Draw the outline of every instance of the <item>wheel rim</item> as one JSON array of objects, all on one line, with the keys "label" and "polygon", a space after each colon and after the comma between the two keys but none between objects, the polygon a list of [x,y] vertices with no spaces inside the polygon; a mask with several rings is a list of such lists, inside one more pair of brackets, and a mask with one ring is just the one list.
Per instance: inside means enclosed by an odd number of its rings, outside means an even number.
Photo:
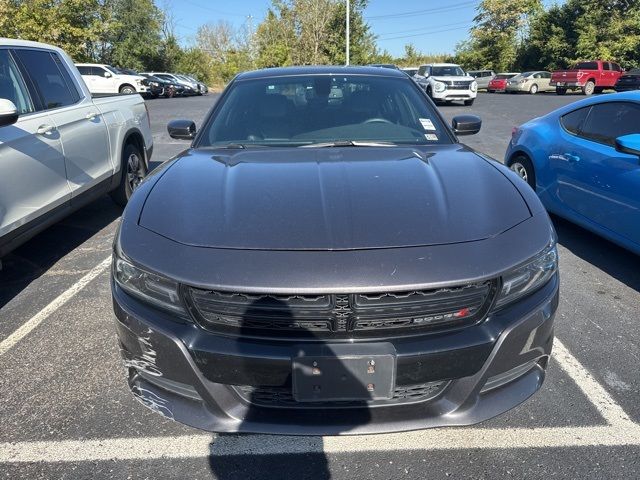
[{"label": "wheel rim", "polygon": [[511,165],[511,169],[516,173],[524,180],[528,182],[528,173],[525,166],[518,162],[515,162]]},{"label": "wheel rim", "polygon": [[136,153],[132,153],[127,160],[127,181],[132,193],[139,185],[143,178],[140,159]]},{"label": "wheel rim", "polygon": [[595,88],[593,83],[589,82],[588,82],[585,88],[585,93],[588,94],[588,95],[593,93],[594,89]]},{"label": "wheel rim", "polygon": [[536,94],[538,90],[538,89],[537,85],[533,85],[531,88],[531,94]]},{"label": "wheel rim", "polygon": [[125,94],[131,94],[135,91],[133,89],[129,87],[126,87],[121,91]]}]

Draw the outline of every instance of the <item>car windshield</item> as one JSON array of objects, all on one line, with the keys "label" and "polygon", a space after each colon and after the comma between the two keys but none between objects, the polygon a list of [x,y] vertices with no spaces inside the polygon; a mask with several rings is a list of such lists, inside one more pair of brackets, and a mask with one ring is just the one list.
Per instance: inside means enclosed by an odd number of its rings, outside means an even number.
[{"label": "car windshield", "polygon": [[119,70],[114,67],[113,67],[109,65],[105,65],[104,68],[105,68],[111,72],[111,73],[116,74],[120,74]]},{"label": "car windshield", "polygon": [[628,74],[632,75],[636,75],[640,76],[640,68],[634,68],[629,71]]},{"label": "car windshield", "polygon": [[518,75],[516,74],[499,74],[494,77],[495,80],[503,80],[512,78]]},{"label": "car windshield", "polygon": [[406,77],[401,78],[367,75],[299,75],[235,81],[230,87],[213,115],[206,123],[197,147],[232,145],[245,146],[260,145],[299,146],[345,142],[383,142],[387,144],[447,144],[452,142],[449,132],[434,109],[423,96],[413,81]]},{"label": "car windshield", "polygon": [[434,66],[431,70],[431,76],[465,76],[465,73],[460,66]]}]

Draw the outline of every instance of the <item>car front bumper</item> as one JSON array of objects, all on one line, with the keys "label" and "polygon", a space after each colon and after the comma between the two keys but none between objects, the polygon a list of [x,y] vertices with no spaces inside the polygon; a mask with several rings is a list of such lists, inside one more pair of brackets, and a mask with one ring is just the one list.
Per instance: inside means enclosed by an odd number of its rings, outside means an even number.
[{"label": "car front bumper", "polygon": [[298,343],[227,336],[207,332],[194,324],[174,321],[169,314],[154,309],[129,296],[113,283],[112,288],[117,330],[132,392],[144,405],[174,420],[209,431],[317,435],[364,434],[472,424],[491,418],[516,406],[538,390],[542,384],[553,341],[553,321],[558,302],[558,278],[557,274],[548,284],[530,296],[488,316],[482,323],[459,330],[386,340],[394,345],[397,355],[396,383],[409,385],[421,382],[445,382],[445,386],[432,398],[414,403],[365,407],[296,408],[296,404],[283,408],[258,406],[232,385],[284,387],[291,384],[292,359],[297,355]]},{"label": "car front bumper", "polygon": [[432,98],[435,100],[442,101],[465,100],[475,99],[477,95],[477,91],[467,90],[448,90],[448,89],[442,92],[432,92]]}]

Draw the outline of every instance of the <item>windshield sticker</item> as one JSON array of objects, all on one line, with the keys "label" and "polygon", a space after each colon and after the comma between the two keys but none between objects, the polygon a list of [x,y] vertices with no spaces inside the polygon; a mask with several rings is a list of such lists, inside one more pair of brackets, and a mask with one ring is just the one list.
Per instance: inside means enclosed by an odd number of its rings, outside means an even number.
[{"label": "windshield sticker", "polygon": [[429,131],[435,131],[436,129],[431,119],[419,118],[419,120],[424,130]]},{"label": "windshield sticker", "polygon": [[425,138],[430,141],[437,141],[438,139],[437,135],[433,134],[425,134]]}]

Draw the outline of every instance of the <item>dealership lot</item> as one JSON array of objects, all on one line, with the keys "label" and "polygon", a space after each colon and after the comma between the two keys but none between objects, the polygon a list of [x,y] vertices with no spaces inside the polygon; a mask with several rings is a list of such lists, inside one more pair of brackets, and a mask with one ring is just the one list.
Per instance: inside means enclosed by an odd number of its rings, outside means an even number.
[{"label": "dealership lot", "polygon": [[[478,426],[369,437],[309,438],[221,435],[205,434],[167,420],[139,405],[127,390],[115,339],[108,282],[108,258],[120,211],[107,196],[44,232],[6,258],[0,277],[0,474],[9,478],[170,478],[255,478],[269,471],[272,478],[417,478],[527,476],[536,479],[554,474],[561,478],[634,478],[640,476],[640,415],[638,363],[640,355],[637,311],[640,307],[640,258],[560,219],[554,219],[559,235],[561,263],[561,302],[556,319],[557,342],[545,386],[535,397],[509,413]],[[485,120],[481,134],[463,139],[468,145],[501,160],[513,126],[583,97],[578,96],[481,94],[473,107],[445,106],[440,109],[448,119],[459,113],[476,113]],[[154,166],[180,151],[187,144],[170,139],[164,127],[169,119],[189,117],[199,122],[216,98],[212,96],[148,102],[155,141]]]}]

